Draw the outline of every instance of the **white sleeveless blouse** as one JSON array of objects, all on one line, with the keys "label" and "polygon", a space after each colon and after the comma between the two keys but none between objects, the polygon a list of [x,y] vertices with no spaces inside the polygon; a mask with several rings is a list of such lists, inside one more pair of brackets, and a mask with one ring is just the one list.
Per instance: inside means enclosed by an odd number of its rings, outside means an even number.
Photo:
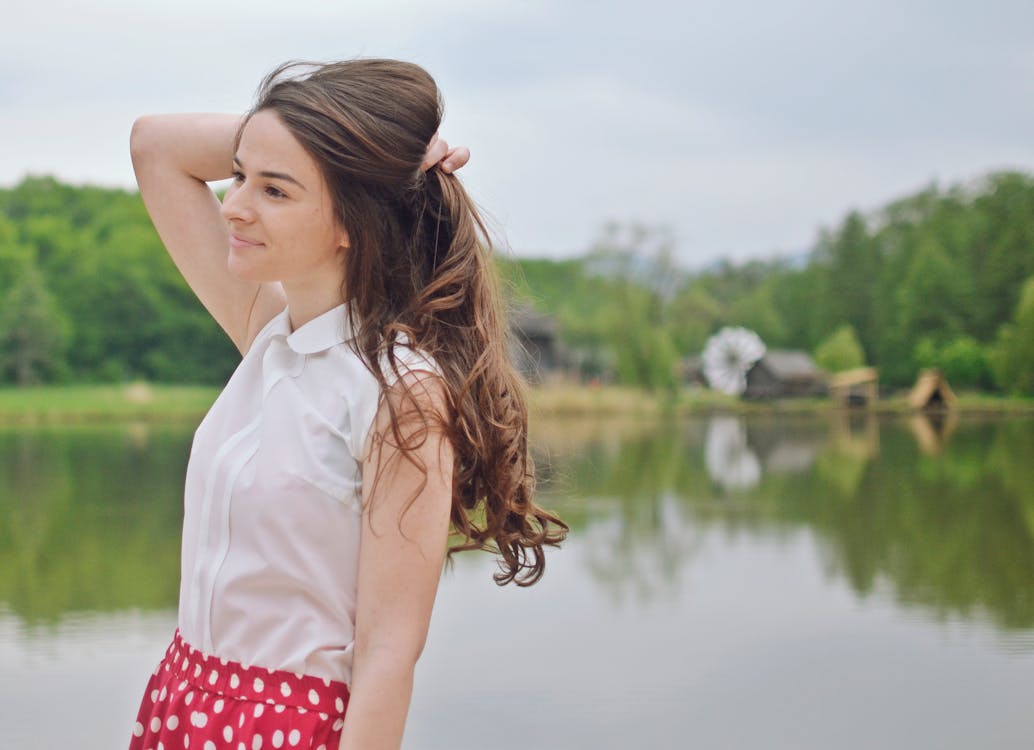
[{"label": "white sleeveless blouse", "polygon": [[[351,348],[347,305],[340,305],[291,332],[287,308],[263,328],[195,433],[186,475],[178,625],[184,639],[207,653],[256,666],[292,671],[350,683],[355,629],[362,482],[361,455],[378,406],[379,384]],[[439,372],[432,358],[400,345],[396,352],[407,369]],[[392,383],[391,368],[385,368],[385,377]]]}]

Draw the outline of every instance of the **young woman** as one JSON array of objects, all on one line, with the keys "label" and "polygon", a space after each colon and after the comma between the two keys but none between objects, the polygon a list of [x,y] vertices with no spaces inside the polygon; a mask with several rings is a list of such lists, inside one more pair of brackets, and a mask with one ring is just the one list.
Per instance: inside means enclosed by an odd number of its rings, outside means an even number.
[{"label": "young woman", "polygon": [[[534,584],[544,572],[543,546],[559,544],[568,527],[532,502],[534,475],[527,449],[527,411],[521,383],[508,361],[505,330],[484,226],[453,172],[469,155],[436,139],[442,112],[437,85],[423,69],[403,62],[365,59],[319,65],[293,63],[280,66],[262,82],[255,107],[246,115],[175,115],[142,117],[133,126],[131,149],[141,194],[164,244],[194,292],[240,350],[244,358],[196,432],[186,476],[178,632],[145,691],[130,747],[134,750],[305,748],[365,750],[400,747],[416,661],[422,652],[445,551],[484,548],[500,553],[499,583]],[[221,206],[205,182],[233,177]]]}]

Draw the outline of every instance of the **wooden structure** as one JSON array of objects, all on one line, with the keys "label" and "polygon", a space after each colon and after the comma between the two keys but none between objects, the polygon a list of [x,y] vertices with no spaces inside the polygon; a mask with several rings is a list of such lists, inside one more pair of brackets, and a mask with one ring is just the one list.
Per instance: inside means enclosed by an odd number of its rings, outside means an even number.
[{"label": "wooden structure", "polygon": [[829,393],[839,406],[866,406],[875,403],[878,398],[878,370],[869,367],[850,370],[834,374],[829,381]]},{"label": "wooden structure", "polygon": [[920,372],[916,382],[908,398],[909,406],[915,410],[935,410],[940,409],[951,410],[957,407],[957,398],[941,371],[934,369],[928,369]]},{"label": "wooden structure", "polygon": [[827,389],[825,373],[818,367],[807,353],[798,351],[769,350],[746,374],[746,388],[742,397],[750,399],[763,399],[817,396],[825,395]]}]

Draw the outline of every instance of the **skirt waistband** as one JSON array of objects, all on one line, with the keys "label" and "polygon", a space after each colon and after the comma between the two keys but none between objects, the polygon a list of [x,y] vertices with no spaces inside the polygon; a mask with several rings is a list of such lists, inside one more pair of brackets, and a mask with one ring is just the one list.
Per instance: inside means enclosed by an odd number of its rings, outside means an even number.
[{"label": "skirt waistband", "polygon": [[304,674],[247,665],[206,654],[185,641],[177,629],[165,657],[166,668],[184,683],[233,699],[244,700],[294,707],[340,717],[344,716],[349,698],[349,689],[345,683]]}]

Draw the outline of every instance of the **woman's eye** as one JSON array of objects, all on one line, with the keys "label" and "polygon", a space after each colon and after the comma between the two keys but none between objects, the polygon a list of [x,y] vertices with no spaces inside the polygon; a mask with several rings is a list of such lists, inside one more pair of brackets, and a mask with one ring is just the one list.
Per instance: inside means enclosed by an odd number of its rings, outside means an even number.
[{"label": "woman's eye", "polygon": [[285,197],[284,193],[275,187],[269,185],[266,189],[267,194],[275,198]]},{"label": "woman's eye", "polygon": [[245,176],[239,171],[234,171],[230,174],[234,182],[243,182]]}]

